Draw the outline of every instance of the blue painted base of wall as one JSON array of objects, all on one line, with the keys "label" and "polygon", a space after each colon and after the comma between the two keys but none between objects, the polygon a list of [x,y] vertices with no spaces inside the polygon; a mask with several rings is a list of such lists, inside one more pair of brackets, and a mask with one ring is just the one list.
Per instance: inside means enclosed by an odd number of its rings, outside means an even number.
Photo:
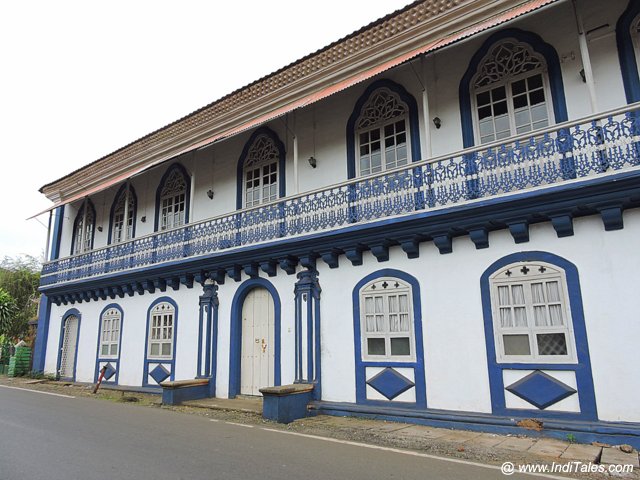
[{"label": "blue painted base of wall", "polygon": [[309,385],[308,388],[302,388],[299,384],[298,386],[286,389],[292,386],[274,387],[266,389],[260,389],[263,394],[263,418],[280,423],[289,423],[295,420],[309,416],[307,405],[313,400],[313,385]]},{"label": "blue painted base of wall", "polygon": [[196,400],[210,397],[210,387],[208,383],[203,385],[185,386],[177,388],[162,388],[162,405],[178,405],[185,401],[192,400]]},{"label": "blue painted base of wall", "polygon": [[355,416],[374,419],[411,423],[443,428],[451,428],[500,434],[515,434],[536,437],[550,437],[566,440],[568,435],[572,435],[574,439],[581,443],[590,443],[596,441],[613,445],[628,444],[640,450],[640,424],[623,422],[606,422],[598,421],[592,422],[555,419],[538,419],[544,425],[541,431],[529,430],[516,426],[519,421],[529,417],[509,417],[494,415],[429,409],[425,410],[410,410],[399,408],[366,406],[347,403],[325,402],[320,401],[309,404],[310,414],[322,414],[340,416]]}]

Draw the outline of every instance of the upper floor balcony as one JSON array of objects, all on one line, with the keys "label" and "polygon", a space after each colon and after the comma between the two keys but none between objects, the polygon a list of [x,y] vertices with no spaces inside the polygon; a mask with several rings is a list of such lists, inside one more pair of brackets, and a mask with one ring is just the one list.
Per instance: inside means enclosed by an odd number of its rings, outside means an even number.
[{"label": "upper floor balcony", "polygon": [[402,222],[422,213],[475,205],[493,199],[508,201],[522,193],[531,192],[553,195],[560,187],[574,188],[594,179],[613,179],[620,173],[637,171],[640,164],[640,103],[541,129],[523,136],[517,136],[425,160],[296,195],[281,197],[267,203],[151,234],[45,263],[41,282],[44,289],[157,267],[230,254],[250,247],[258,252],[265,246],[322,235],[330,248],[332,236],[356,226],[385,227],[386,220]]}]

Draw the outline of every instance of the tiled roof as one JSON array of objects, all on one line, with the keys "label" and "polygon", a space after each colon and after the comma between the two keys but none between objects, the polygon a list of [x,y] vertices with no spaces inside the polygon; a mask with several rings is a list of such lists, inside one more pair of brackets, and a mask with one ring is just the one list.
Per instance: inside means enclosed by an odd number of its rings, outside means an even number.
[{"label": "tiled roof", "polygon": [[219,116],[232,114],[268,95],[276,93],[283,88],[322,71],[336,63],[357,55],[361,51],[372,47],[397,35],[418,24],[429,20],[459,5],[470,3],[478,0],[418,0],[305,57],[223,97],[204,107],[141,138],[83,167],[41,187],[41,193],[78,174],[90,176],[96,172],[106,169],[113,169],[126,164],[131,157],[157,146],[176,136],[184,134],[197,127],[213,121]]}]

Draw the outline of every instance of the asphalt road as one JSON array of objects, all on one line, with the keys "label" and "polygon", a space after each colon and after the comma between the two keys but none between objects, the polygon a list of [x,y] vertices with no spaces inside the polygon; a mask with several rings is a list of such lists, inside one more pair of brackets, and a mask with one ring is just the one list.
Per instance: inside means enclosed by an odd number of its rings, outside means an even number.
[{"label": "asphalt road", "polygon": [[508,478],[531,479],[536,477],[516,475],[505,477],[497,470],[474,465],[418,456],[266,430],[260,426],[248,427],[162,409],[81,398],[67,398],[29,391],[0,388],[0,480],[14,480],[171,479],[306,479],[372,480],[377,479],[504,479]]}]

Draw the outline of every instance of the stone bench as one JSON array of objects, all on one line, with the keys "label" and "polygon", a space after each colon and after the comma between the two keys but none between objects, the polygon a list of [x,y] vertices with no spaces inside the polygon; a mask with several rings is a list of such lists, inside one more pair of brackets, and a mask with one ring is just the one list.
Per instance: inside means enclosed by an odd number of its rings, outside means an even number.
[{"label": "stone bench", "polygon": [[292,384],[259,389],[263,396],[263,418],[281,423],[289,423],[294,420],[308,416],[307,404],[313,399],[314,384]]},{"label": "stone bench", "polygon": [[199,378],[173,381],[165,381],[160,383],[162,390],[162,403],[166,405],[178,405],[187,400],[193,400],[205,398],[211,396],[210,389],[210,378]]}]

